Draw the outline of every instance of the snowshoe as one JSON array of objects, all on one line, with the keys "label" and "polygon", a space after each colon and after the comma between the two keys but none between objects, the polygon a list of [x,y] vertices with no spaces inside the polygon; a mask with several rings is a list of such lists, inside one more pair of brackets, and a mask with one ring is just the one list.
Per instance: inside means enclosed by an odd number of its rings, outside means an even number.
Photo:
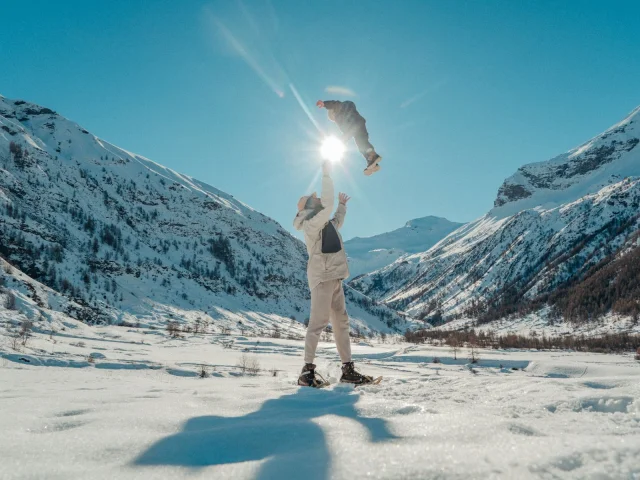
[{"label": "snowshoe", "polygon": [[329,384],[321,375],[315,372],[316,364],[305,364],[302,370],[301,374],[298,379],[298,385],[316,388],[322,388],[328,386]]},{"label": "snowshoe", "polygon": [[340,383],[350,383],[356,385],[376,384],[381,381],[382,377],[379,377],[375,379],[373,377],[361,374],[355,370],[353,362],[349,362],[342,365],[342,375],[340,379]]},{"label": "snowshoe", "polygon": [[369,153],[367,157],[368,166],[365,168],[364,173],[367,176],[369,176],[376,172],[381,168],[379,164],[382,159],[382,157],[378,155],[374,150],[373,152]]}]

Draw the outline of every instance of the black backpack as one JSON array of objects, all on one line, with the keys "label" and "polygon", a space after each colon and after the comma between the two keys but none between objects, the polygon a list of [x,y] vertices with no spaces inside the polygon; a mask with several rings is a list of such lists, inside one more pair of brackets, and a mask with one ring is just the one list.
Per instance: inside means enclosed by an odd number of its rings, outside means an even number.
[{"label": "black backpack", "polygon": [[327,254],[336,253],[342,250],[342,245],[337,231],[333,223],[334,222],[329,221],[325,226],[322,231],[322,248],[321,250],[323,254]]}]

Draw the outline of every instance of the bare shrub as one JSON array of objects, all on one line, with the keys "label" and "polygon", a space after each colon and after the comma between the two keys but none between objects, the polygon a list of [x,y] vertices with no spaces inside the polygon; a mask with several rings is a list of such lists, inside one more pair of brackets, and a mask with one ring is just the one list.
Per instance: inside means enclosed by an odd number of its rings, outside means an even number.
[{"label": "bare shrub", "polygon": [[10,342],[11,348],[15,351],[20,351],[21,338],[19,334],[16,334],[9,338],[11,338]]},{"label": "bare shrub", "polygon": [[4,308],[8,310],[17,310],[15,293],[11,292],[7,292],[4,302]]},{"label": "bare shrub", "polygon": [[95,358],[93,356],[89,355],[88,354],[87,361],[88,363],[93,364],[95,363]]},{"label": "bare shrub", "polygon": [[236,365],[239,369],[243,375],[248,374],[252,375],[256,375],[260,372],[261,368],[259,362],[256,357],[251,357],[244,353],[243,353],[239,359]]},{"label": "bare shrub", "polygon": [[250,357],[247,366],[247,372],[251,375],[256,375],[261,371],[261,367],[257,357]]},{"label": "bare shrub", "polygon": [[168,321],[167,323],[166,330],[170,336],[170,337],[175,338],[181,337],[180,336],[180,330],[179,325],[177,321]]},{"label": "bare shrub", "polygon": [[243,353],[236,363],[236,366],[244,376],[245,372],[246,374],[248,361],[248,357],[247,355]]},{"label": "bare shrub", "polygon": [[209,377],[209,375],[207,367],[203,364],[199,366],[201,367],[200,368],[198,374],[199,377],[201,378],[205,378]]},{"label": "bare shrub", "polygon": [[270,372],[272,376],[273,377],[277,377],[278,373],[278,371],[275,367],[271,369]]},{"label": "bare shrub", "polygon": [[440,361],[439,357],[434,357],[433,359],[433,363],[435,364],[439,364],[441,363],[441,359]]},{"label": "bare shrub", "polygon": [[470,354],[469,361],[473,364],[479,363],[478,362],[479,358],[479,354],[478,347],[474,342],[470,346]]},{"label": "bare shrub", "polygon": [[30,320],[24,320],[21,325],[20,332],[19,330],[19,335],[21,342],[22,346],[26,346],[29,338],[30,338],[32,330],[33,324]]},{"label": "bare shrub", "polygon": [[226,341],[222,343],[223,348],[226,349],[231,349],[233,345],[233,341]]},{"label": "bare shrub", "polygon": [[229,335],[230,333],[230,328],[227,326],[222,326],[220,327],[222,335]]},{"label": "bare shrub", "polygon": [[460,348],[460,344],[458,339],[456,335],[452,335],[447,339],[446,343],[449,345],[451,350],[454,355],[454,360],[457,360],[457,354]]},{"label": "bare shrub", "polygon": [[5,262],[3,264],[3,269],[6,274],[11,275],[13,272],[13,268],[9,263]]}]

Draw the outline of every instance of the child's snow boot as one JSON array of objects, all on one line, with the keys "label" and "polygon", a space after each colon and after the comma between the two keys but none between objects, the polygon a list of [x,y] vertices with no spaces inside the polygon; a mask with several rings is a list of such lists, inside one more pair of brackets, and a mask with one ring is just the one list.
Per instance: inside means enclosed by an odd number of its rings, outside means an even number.
[{"label": "child's snow boot", "polygon": [[368,176],[380,170],[380,166],[379,164],[382,159],[374,150],[370,150],[372,151],[367,152],[366,157],[368,164],[363,173]]},{"label": "child's snow boot", "polygon": [[373,382],[373,377],[361,374],[355,370],[353,362],[349,362],[342,365],[342,375],[340,379],[340,383],[349,383],[357,385],[361,385],[371,383]]},{"label": "child's snow boot", "polygon": [[298,386],[305,386],[317,388],[321,388],[329,385],[329,383],[320,375],[315,372],[316,365],[308,363],[303,367],[301,374],[298,379]]}]

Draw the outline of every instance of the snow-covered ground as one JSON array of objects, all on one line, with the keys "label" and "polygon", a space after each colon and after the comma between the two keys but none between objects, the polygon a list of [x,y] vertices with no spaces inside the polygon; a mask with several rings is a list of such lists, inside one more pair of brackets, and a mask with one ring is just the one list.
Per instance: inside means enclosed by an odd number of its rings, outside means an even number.
[{"label": "snow-covered ground", "polygon": [[436,328],[440,330],[461,330],[467,328],[472,328],[479,332],[486,332],[491,331],[498,335],[515,334],[527,336],[531,334],[550,337],[558,337],[567,335],[591,337],[598,337],[623,333],[640,334],[640,322],[634,322],[632,318],[611,313],[596,321],[579,324],[575,324],[561,320],[551,321],[546,308],[540,312],[513,318],[503,319],[484,324],[478,325],[475,319],[467,318],[457,319]]},{"label": "snow-covered ground", "polygon": [[[385,376],[381,385],[357,388],[336,384],[340,364],[333,343],[321,342],[317,364],[334,385],[322,391],[296,387],[295,381],[302,362],[303,341],[215,334],[170,339],[164,331],[145,328],[91,327],[66,319],[52,335],[44,331],[33,335],[19,353],[11,348],[7,328],[11,319],[5,316],[0,331],[0,478],[5,479],[180,479],[340,479],[585,478],[640,479],[640,363],[631,356],[554,352],[482,350],[479,363],[471,369],[464,349],[455,355],[447,348],[391,343],[354,344],[354,355],[363,372]],[[258,362],[262,370],[256,375],[242,375],[237,365],[243,355]],[[209,377],[197,376],[203,364]]]}]

